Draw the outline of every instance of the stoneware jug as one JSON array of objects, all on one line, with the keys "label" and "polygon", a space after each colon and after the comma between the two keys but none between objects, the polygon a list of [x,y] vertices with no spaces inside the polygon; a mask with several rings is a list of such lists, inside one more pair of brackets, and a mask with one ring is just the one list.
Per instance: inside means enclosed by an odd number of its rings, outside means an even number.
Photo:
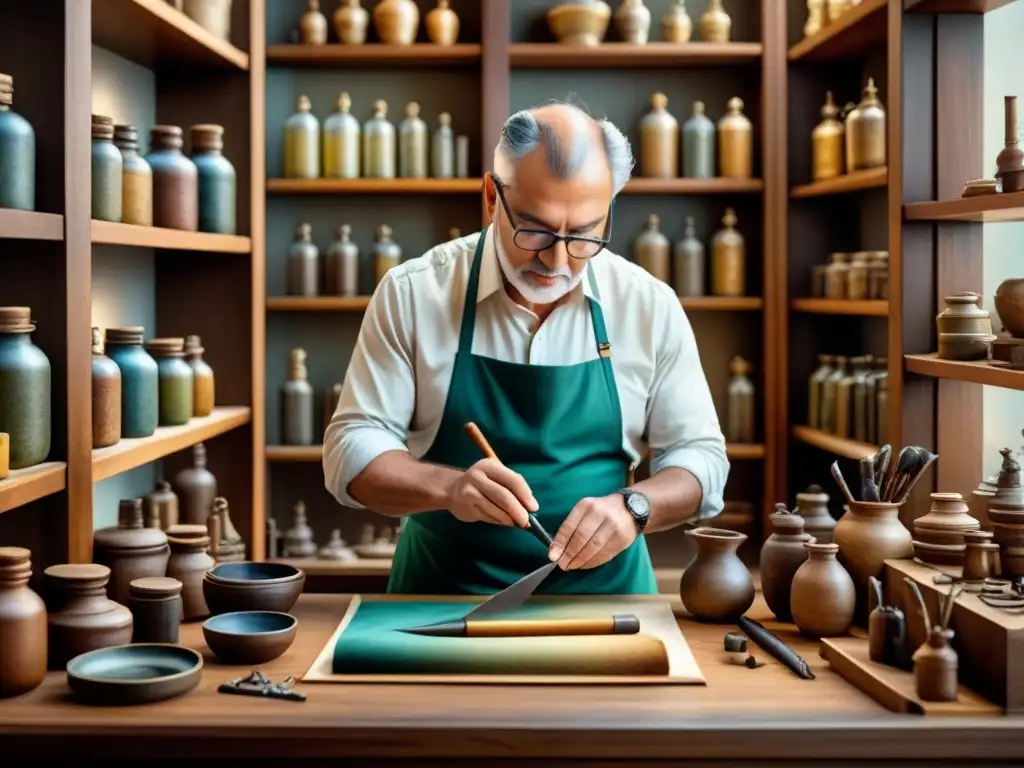
[{"label": "stoneware jug", "polygon": [[754,601],[755,591],[750,573],[737,554],[739,547],[748,538],[745,534],[718,528],[700,527],[688,530],[686,534],[694,539],[698,549],[696,559],[685,569],[680,586],[680,594],[684,607],[695,619],[712,622],[731,622],[748,610]]}]

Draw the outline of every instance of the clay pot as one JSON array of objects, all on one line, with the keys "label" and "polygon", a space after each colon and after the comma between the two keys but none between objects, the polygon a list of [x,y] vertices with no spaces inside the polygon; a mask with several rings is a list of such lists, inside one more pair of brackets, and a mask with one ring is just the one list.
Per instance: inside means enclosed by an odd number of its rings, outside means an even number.
[{"label": "clay pot", "polygon": [[601,0],[589,0],[580,2],[561,4],[550,9],[545,16],[550,30],[559,43],[592,46],[600,45],[605,36],[612,13],[609,5]]},{"label": "clay pot", "polygon": [[0,641],[4,650],[0,655],[0,699],[19,695],[35,688],[44,680],[47,668],[47,615],[43,600],[27,586],[31,573],[30,550],[18,547],[0,547]]},{"label": "clay pot", "polygon": [[169,554],[167,535],[161,530],[143,527],[142,499],[121,500],[119,507],[119,520],[117,526],[96,531],[94,535],[94,562],[109,566],[111,573],[107,589],[108,597],[118,603],[128,605],[130,595],[130,584],[133,580],[146,577],[161,577],[165,575]]},{"label": "clay pot", "polygon": [[203,592],[203,580],[207,572],[215,566],[215,562],[207,553],[210,543],[209,536],[193,539],[181,539],[169,537],[171,555],[168,565],[166,575],[181,582],[182,617],[184,621],[208,617],[210,613]]},{"label": "clay pot", "polygon": [[685,531],[687,536],[692,537],[698,549],[696,558],[684,571],[680,586],[680,594],[684,607],[697,620],[726,623],[733,621],[749,609],[754,600],[755,592],[751,575],[737,555],[738,548],[748,538],[743,534],[718,528],[701,527]]},{"label": "clay pot", "polygon": [[130,644],[133,632],[133,616],[128,608],[109,599],[105,593],[111,569],[101,564],[63,564],[49,567],[45,571],[49,612],[48,621],[48,667],[52,670],[63,670],[71,659],[84,653],[102,648]]},{"label": "clay pot", "polygon": [[852,578],[836,557],[840,549],[835,543],[821,544],[809,542],[805,546],[809,555],[808,560],[798,568],[792,583],[791,602],[793,621],[803,633],[813,637],[835,636],[844,634],[852,622],[856,605],[856,590]]},{"label": "clay pot", "polygon": [[829,511],[828,505],[830,498],[818,485],[810,485],[805,492],[796,494],[796,506],[792,512],[801,516],[804,521],[804,531],[808,534],[818,543],[828,543],[832,541],[836,522]]},{"label": "clay pot", "polygon": [[971,292],[961,292],[944,298],[946,308],[937,316],[936,320],[938,333],[967,334],[992,334],[992,326],[989,312],[979,306],[980,295]]},{"label": "clay pot", "polygon": [[373,10],[373,24],[382,43],[394,45],[410,45],[415,41],[419,23],[419,8],[413,0],[380,0]]},{"label": "clay pot", "polygon": [[869,577],[882,578],[885,560],[909,558],[913,556],[912,539],[910,532],[899,520],[899,510],[903,504],[895,503],[849,501],[845,509],[845,513],[835,527],[833,540],[839,547],[839,561],[847,570],[853,579],[857,595],[856,619],[861,623],[867,620],[869,601]]},{"label": "clay pot", "polygon": [[333,25],[339,41],[344,45],[360,45],[365,43],[369,22],[369,13],[360,4],[360,0],[343,0],[333,15]]},{"label": "clay pot", "polygon": [[1006,331],[1016,338],[1024,338],[1024,278],[1012,278],[1004,281],[998,286],[994,299],[994,306],[1001,322]]},{"label": "clay pot", "polygon": [[319,0],[308,0],[307,11],[300,16],[299,27],[300,42],[303,44],[322,45],[327,43],[327,19],[320,10]]},{"label": "clay pot", "polygon": [[438,0],[437,7],[430,11],[425,18],[425,26],[428,38],[435,44],[445,46],[457,43],[460,27],[460,21],[458,15],[450,8],[450,0]]},{"label": "clay pot", "polygon": [[776,512],[769,517],[773,532],[764,543],[760,555],[760,569],[763,595],[769,608],[779,621],[791,621],[790,594],[793,576],[809,556],[804,544],[812,539],[804,530],[804,522],[803,518],[786,510],[785,505],[776,505]]}]

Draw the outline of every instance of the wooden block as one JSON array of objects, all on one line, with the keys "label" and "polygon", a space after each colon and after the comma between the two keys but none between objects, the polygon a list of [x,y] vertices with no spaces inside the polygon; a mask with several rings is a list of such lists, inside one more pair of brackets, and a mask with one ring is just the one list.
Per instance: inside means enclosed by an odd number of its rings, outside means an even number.
[{"label": "wooden block", "polygon": [[[976,594],[962,593],[958,598],[952,612],[950,627],[955,633],[954,644],[959,656],[959,674],[961,682],[1002,707],[1010,714],[1024,714],[1024,614],[992,607],[980,601]],[[885,591],[887,604],[893,604],[903,609],[908,618],[908,634],[913,648],[919,646],[925,640],[925,629],[916,600],[903,579],[908,576],[917,583],[933,620],[938,608],[938,597],[949,589],[948,585],[936,586],[933,579],[939,570],[911,560],[891,560],[885,562]],[[942,568],[947,574],[952,569]]]},{"label": "wooden block", "polygon": [[933,716],[996,716],[1002,714],[1002,709],[961,685],[958,700],[954,702],[930,702],[919,699],[916,694],[914,674],[870,661],[867,640],[851,637],[822,639],[819,654],[839,674],[849,683],[891,711],[906,714],[923,714]]}]

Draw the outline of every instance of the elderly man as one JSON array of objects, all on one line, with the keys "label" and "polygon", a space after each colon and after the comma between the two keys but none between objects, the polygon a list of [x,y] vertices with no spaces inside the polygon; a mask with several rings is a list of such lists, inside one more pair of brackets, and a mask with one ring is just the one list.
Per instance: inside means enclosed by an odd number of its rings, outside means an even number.
[{"label": "elderly man", "polygon": [[[340,402],[324,437],[325,486],[342,503],[405,519],[387,590],[400,593],[487,594],[505,587],[550,559],[560,565],[537,591],[567,594],[654,593],[657,586],[643,533],[667,530],[691,518],[720,513],[728,466],[724,442],[691,327],[672,288],[607,249],[613,223],[612,202],[629,179],[633,161],[628,141],[616,127],[567,104],[551,104],[512,115],[504,126],[483,191],[493,224],[480,233],[441,245],[389,271],[372,296],[347,373]],[[476,422],[499,459],[486,459],[464,431],[466,422]],[[528,530],[530,512],[555,536],[548,552]],[[652,477],[629,486],[627,478],[650,449]]]}]

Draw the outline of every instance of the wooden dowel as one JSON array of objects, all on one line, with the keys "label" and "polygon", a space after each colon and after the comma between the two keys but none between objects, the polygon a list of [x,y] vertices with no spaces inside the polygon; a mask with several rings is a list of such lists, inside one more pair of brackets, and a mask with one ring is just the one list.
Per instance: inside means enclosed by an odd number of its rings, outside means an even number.
[{"label": "wooden dowel", "polygon": [[464,425],[464,430],[466,433],[486,458],[500,461],[500,460],[478,426],[473,422],[469,422]]},{"label": "wooden dowel", "polygon": [[639,632],[639,621],[630,622],[610,616],[601,618],[558,620],[509,620],[467,621],[466,637],[513,637],[635,634]]}]

